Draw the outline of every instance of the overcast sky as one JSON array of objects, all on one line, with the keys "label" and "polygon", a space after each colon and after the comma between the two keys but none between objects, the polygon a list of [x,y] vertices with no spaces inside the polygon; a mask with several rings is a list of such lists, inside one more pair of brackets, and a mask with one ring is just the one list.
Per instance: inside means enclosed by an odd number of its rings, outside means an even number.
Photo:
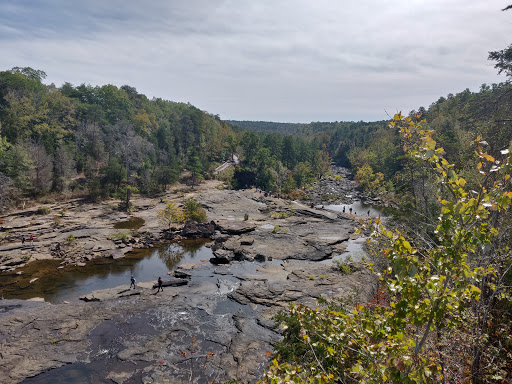
[{"label": "overcast sky", "polygon": [[46,83],[81,85],[128,84],[147,96],[190,103],[223,119],[276,121],[287,122],[382,120],[399,110],[408,112],[421,106],[427,107],[441,96],[458,93],[466,88],[477,91],[481,84],[504,81],[487,58],[489,51],[504,49],[512,42],[512,11],[500,12],[511,0],[214,0],[0,0],[0,70],[27,66],[47,72]]}]

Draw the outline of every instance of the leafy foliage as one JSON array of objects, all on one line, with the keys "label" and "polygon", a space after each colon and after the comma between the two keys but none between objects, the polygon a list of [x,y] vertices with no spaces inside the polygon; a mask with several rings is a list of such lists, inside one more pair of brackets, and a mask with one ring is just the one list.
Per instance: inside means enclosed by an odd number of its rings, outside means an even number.
[{"label": "leafy foliage", "polygon": [[185,213],[175,202],[171,201],[167,201],[164,209],[158,211],[157,216],[160,221],[169,228],[175,223],[182,223],[185,219]]},{"label": "leafy foliage", "polygon": [[207,222],[207,216],[206,212],[202,207],[201,203],[193,198],[188,198],[184,203],[184,211],[186,220],[193,220],[199,223]]},{"label": "leafy foliage", "polygon": [[[436,176],[436,194],[440,212],[431,242],[424,243],[418,238],[410,238],[400,231],[387,229],[378,219],[369,225],[373,230],[370,243],[374,252],[386,258],[388,265],[380,277],[381,288],[367,305],[352,306],[335,301],[324,304],[323,308],[313,309],[295,304],[279,317],[284,330],[284,339],[277,349],[275,357],[263,382],[351,382],[370,383],[393,382],[400,383],[461,382],[469,380],[476,383],[511,379],[511,371],[505,360],[495,359],[511,353],[510,336],[498,343],[495,338],[510,334],[510,323],[502,309],[510,304],[510,289],[506,281],[511,265],[509,248],[504,240],[509,239],[508,212],[512,198],[510,148],[502,151],[499,159],[484,151],[485,142],[478,138],[475,142],[475,152],[478,159],[477,169],[483,177],[471,186],[455,170],[453,165],[444,158],[445,151],[437,146],[432,131],[424,127],[425,121],[397,114],[389,125],[399,129],[409,156],[419,159],[431,167]],[[455,340],[464,345],[457,348]]]}]

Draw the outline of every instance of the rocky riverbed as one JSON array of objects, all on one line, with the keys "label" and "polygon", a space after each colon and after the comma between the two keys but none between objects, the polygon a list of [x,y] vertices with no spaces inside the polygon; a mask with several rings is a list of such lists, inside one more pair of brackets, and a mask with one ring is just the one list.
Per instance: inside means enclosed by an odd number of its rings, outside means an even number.
[{"label": "rocky riverbed", "polygon": [[[130,217],[115,210],[115,203],[90,204],[79,202],[68,202],[50,206],[51,214],[42,215],[30,210],[16,212],[4,218],[3,229],[9,228],[11,241],[0,247],[0,263],[6,270],[35,259],[57,258],[68,264],[84,263],[96,257],[118,257],[134,247],[145,247],[183,236],[197,237],[204,233],[211,233],[213,258],[196,263],[182,264],[174,273],[177,283],[156,294],[153,282],[139,283],[135,290],[125,286],[91,293],[78,302],[55,304],[34,301],[0,300],[0,374],[3,383],[86,383],[93,382],[138,383],[222,382],[232,379],[254,381],[260,378],[269,359],[273,344],[280,339],[279,329],[273,327],[272,315],[294,302],[315,306],[319,297],[351,297],[365,303],[375,291],[375,280],[362,266],[355,266],[355,272],[347,275],[330,265],[317,262],[343,252],[354,233],[354,221],[350,215],[311,207],[297,202],[263,196],[255,190],[233,191],[222,189],[220,183],[209,181],[195,190],[169,194],[166,199],[194,197],[203,204],[211,221],[208,225],[187,227],[179,236],[163,229],[157,218],[157,212],[164,207],[163,200],[135,199],[133,216],[143,220],[143,224],[127,238],[113,225]],[[20,237],[35,237],[33,247],[29,241],[21,245]],[[347,190],[339,188],[339,195],[345,195]],[[70,234],[77,242],[68,241]]]}]

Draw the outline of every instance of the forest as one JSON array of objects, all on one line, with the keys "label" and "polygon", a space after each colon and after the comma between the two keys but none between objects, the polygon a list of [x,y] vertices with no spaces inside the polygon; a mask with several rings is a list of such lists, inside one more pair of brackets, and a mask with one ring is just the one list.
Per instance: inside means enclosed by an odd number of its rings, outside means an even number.
[{"label": "forest", "polygon": [[62,194],[90,199],[115,197],[124,199],[124,208],[129,208],[130,194],[157,195],[183,175],[189,178],[185,181],[193,185],[203,178],[213,177],[215,168],[236,153],[242,157],[243,162],[223,178],[234,188],[253,186],[286,193],[310,183],[314,178],[326,172],[329,165],[328,155],[317,142],[295,137],[242,131],[220,120],[218,116],[207,113],[189,104],[168,101],[158,98],[150,100],[132,87],[125,85],[119,88],[113,85],[94,86],[82,84],[76,87],[67,82],[60,87],[43,84],[46,74],[41,70],[17,67],[0,73],[0,209],[4,210],[43,197],[49,198]]}]

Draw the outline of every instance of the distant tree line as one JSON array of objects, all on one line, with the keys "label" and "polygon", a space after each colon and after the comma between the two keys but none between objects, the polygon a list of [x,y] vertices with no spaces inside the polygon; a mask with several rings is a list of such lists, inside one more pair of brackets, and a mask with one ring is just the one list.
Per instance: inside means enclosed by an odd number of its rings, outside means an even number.
[{"label": "distant tree line", "polygon": [[192,169],[202,175],[207,173],[216,165],[228,156],[227,139],[237,135],[227,124],[189,104],[172,102],[156,98],[150,100],[132,87],[125,85],[119,88],[113,85],[98,86],[63,84],[60,88],[42,83],[46,76],[43,71],[17,67],[0,73],[0,206],[22,199],[38,197],[54,192],[60,193],[69,191],[93,198],[116,196],[122,197],[128,201],[132,191],[147,194],[158,193],[175,181],[184,169]]}]

